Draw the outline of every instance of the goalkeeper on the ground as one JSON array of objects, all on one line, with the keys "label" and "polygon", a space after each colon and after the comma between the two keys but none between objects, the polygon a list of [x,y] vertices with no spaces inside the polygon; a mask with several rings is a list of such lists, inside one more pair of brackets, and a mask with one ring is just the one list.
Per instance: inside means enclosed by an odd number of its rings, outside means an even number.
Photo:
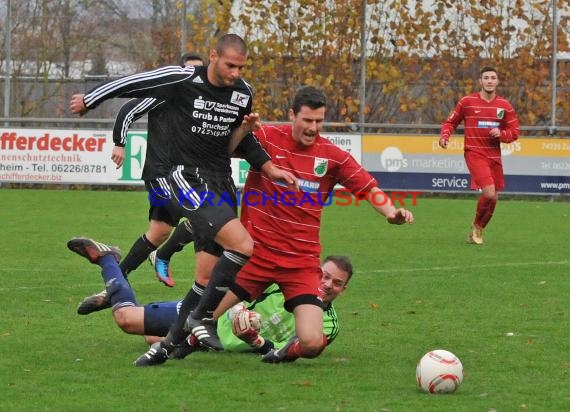
[{"label": "goalkeeper on the ground", "polygon": [[[248,304],[238,304],[218,320],[217,332],[225,350],[232,351],[242,351],[253,350],[264,354],[273,348],[282,348],[295,334],[295,320],[292,314],[284,309],[284,297],[277,285],[273,284],[256,300]],[[332,303],[337,296],[344,291],[352,274],[352,266],[348,258],[343,256],[328,256],[321,266],[323,273],[321,288],[323,292],[323,331],[327,338],[327,344],[331,343],[337,335],[339,330],[339,324],[336,312]]]},{"label": "goalkeeper on the ground", "polygon": [[[277,285],[273,284],[257,299],[250,303],[239,303],[218,320],[217,327],[217,332],[225,351],[239,352],[252,351],[264,354],[275,348],[281,348],[291,339],[295,336],[295,320],[293,314],[284,309],[284,296]],[[321,266],[323,274],[321,284],[323,303],[323,331],[327,338],[327,344],[332,343],[339,331],[339,323],[336,311],[332,303],[335,298],[345,290],[353,272],[350,260],[344,256],[327,256]],[[189,336],[188,343],[193,346],[188,352],[197,349],[197,340]]]},{"label": "goalkeeper on the ground", "polygon": [[[109,298],[115,323],[127,334],[145,335],[146,341],[150,344],[160,341],[167,334],[171,324],[177,319],[180,301],[158,302],[143,305],[138,304],[133,290],[122,274],[119,264],[120,253],[118,249],[88,238],[74,238],[67,243],[69,248],[102,268],[101,276],[110,289]],[[217,332],[226,351],[252,351],[260,353],[266,353],[273,348],[281,348],[291,339],[295,337],[295,322],[293,314],[284,310],[284,296],[275,284],[268,287],[261,296],[251,303],[237,305],[218,320]],[[347,256],[328,256],[321,265],[322,273],[321,285],[323,305],[323,331],[327,338],[327,344],[331,343],[338,334],[339,326],[337,315],[331,302],[345,290],[353,272],[352,264]],[[189,335],[182,352],[172,357],[183,357],[199,348],[196,339]]]}]

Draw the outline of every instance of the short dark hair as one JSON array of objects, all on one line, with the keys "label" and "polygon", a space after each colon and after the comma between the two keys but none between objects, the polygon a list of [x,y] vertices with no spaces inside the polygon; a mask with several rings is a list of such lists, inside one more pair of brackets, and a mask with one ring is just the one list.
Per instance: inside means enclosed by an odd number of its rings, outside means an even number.
[{"label": "short dark hair", "polygon": [[296,114],[300,111],[302,106],[307,106],[312,109],[317,109],[326,106],[326,96],[322,90],[312,86],[304,86],[297,91],[293,100],[292,109],[295,114]]},{"label": "short dark hair", "polygon": [[486,72],[493,72],[497,74],[498,76],[498,73],[496,69],[494,67],[490,66],[484,66],[480,71],[480,77]]},{"label": "short dark hair", "polygon": [[202,64],[204,64],[204,60],[203,59],[200,55],[191,53],[185,53],[180,56],[179,64],[182,66],[184,66],[187,61],[190,60],[198,60],[202,62]]},{"label": "short dark hair", "polygon": [[323,260],[323,264],[327,262],[332,262],[340,269],[348,274],[347,281],[346,279],[345,286],[349,282],[352,277],[353,273],[353,266],[349,258],[350,257],[339,255],[329,255]]},{"label": "short dark hair", "polygon": [[229,33],[221,36],[216,45],[215,50],[220,57],[227,48],[232,48],[242,55],[248,55],[248,50],[247,46],[245,42],[241,37],[236,34]]}]

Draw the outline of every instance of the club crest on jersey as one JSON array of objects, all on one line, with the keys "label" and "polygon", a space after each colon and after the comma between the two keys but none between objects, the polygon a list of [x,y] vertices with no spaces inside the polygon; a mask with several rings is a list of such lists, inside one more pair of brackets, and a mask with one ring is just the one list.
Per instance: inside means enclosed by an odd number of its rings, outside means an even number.
[{"label": "club crest on jersey", "polygon": [[246,107],[249,101],[249,96],[238,92],[237,91],[233,91],[231,99],[231,103],[235,104],[241,107]]},{"label": "club crest on jersey", "polygon": [[319,158],[315,158],[314,163],[314,172],[315,176],[320,177],[324,176],[326,174],[328,167],[328,159]]},{"label": "club crest on jersey", "polygon": [[497,109],[497,117],[498,119],[502,119],[504,118],[505,110],[506,109],[498,108]]}]

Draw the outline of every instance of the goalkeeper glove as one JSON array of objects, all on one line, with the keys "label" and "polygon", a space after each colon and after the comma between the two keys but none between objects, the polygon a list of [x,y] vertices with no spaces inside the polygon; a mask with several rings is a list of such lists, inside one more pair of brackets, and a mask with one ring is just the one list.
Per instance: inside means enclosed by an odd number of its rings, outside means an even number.
[{"label": "goalkeeper glove", "polygon": [[259,314],[256,312],[245,309],[236,312],[232,320],[232,330],[235,336],[236,336],[254,348],[261,348],[265,343],[265,339],[259,334],[260,330],[260,322],[261,318]]}]

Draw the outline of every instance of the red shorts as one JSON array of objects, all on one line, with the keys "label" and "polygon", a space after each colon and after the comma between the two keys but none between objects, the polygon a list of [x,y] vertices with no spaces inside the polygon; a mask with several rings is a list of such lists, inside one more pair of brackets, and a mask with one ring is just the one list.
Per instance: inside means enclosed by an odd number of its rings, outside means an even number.
[{"label": "red shorts", "polygon": [[465,152],[465,158],[467,166],[471,175],[471,190],[479,189],[488,186],[495,185],[495,190],[499,191],[504,189],[504,178],[502,164],[477,153],[471,152]]},{"label": "red shorts", "polygon": [[299,268],[295,269],[278,267],[270,268],[261,265],[255,260],[255,253],[248,262],[240,271],[237,276],[231,289],[237,296],[243,300],[251,301],[255,299],[269,286],[274,283],[278,284],[285,298],[285,309],[291,311],[297,306],[301,304],[313,304],[318,306],[322,306],[322,291],[320,288],[321,284],[322,272],[319,265],[312,267]]}]

